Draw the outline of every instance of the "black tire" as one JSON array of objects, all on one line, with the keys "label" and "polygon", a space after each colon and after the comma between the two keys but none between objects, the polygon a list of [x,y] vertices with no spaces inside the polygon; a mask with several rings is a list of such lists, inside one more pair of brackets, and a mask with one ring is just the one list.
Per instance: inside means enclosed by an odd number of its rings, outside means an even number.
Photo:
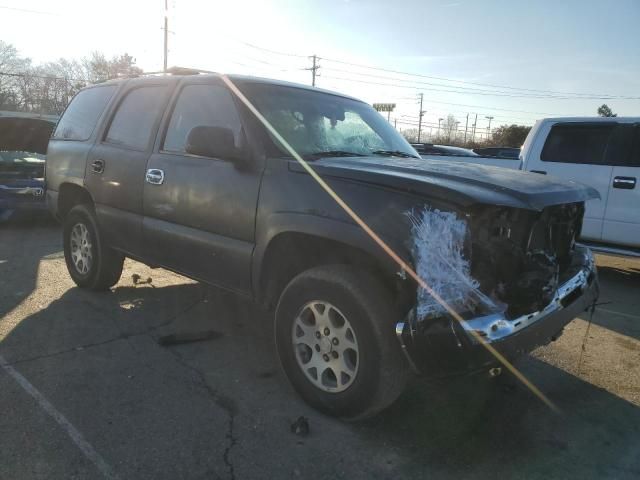
[{"label": "black tire", "polygon": [[[77,205],[70,210],[63,221],[63,242],[65,259],[68,271],[72,279],[79,287],[97,291],[107,290],[118,282],[121,276],[124,260],[123,255],[105,245],[99,231],[93,210],[89,205]],[[89,242],[87,248],[91,255],[90,265],[85,272],[80,271],[73,259],[71,241],[72,231],[77,226],[86,228]]]},{"label": "black tire", "polygon": [[[395,336],[395,324],[399,316],[394,310],[391,294],[372,273],[346,265],[327,265],[308,270],[295,277],[287,286],[281,296],[276,309],[275,328],[276,345],[282,366],[292,385],[307,403],[324,413],[350,420],[360,420],[374,415],[393,403],[402,392],[409,377],[409,367]],[[298,363],[299,347],[294,347],[293,334],[294,323],[309,303],[316,301],[326,302],[335,307],[348,321],[357,340],[357,372],[346,389],[341,391],[325,391],[321,386],[317,386]],[[303,349],[308,357],[317,354],[312,351],[318,347]],[[321,357],[313,357],[318,363]],[[323,353],[316,350],[319,356]]]}]

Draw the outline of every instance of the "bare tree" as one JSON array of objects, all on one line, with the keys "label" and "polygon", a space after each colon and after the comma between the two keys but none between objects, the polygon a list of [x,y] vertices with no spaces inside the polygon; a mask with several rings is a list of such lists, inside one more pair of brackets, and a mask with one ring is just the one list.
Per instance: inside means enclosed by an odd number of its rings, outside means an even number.
[{"label": "bare tree", "polygon": [[109,59],[103,54],[94,51],[89,57],[78,60],[61,59],[35,66],[30,59],[21,57],[15,47],[0,40],[0,109],[18,110],[35,112],[60,114],[75,94],[82,88],[89,84],[102,82],[110,79],[141,74],[142,70],[135,65],[135,59],[126,53]]},{"label": "bare tree", "polygon": [[83,59],[83,65],[87,76],[87,80],[91,83],[97,83],[116,78],[142,74],[142,70],[135,65],[135,58],[126,53],[120,56],[113,57],[109,60],[105,55],[99,52],[94,52],[87,58]]},{"label": "bare tree", "polygon": [[27,67],[30,63],[30,59],[21,58],[13,45],[4,42],[0,40],[0,109],[5,108],[9,108],[16,105],[17,101],[15,89],[16,79],[15,75]]},{"label": "bare tree", "polygon": [[441,127],[441,138],[446,139],[446,143],[451,143],[452,135],[455,140],[455,135],[457,128],[458,123],[454,115],[450,114],[442,121]]}]

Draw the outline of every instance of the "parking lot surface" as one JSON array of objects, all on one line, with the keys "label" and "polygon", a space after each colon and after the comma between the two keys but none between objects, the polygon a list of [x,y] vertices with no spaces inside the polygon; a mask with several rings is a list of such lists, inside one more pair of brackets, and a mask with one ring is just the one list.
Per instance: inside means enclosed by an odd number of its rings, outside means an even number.
[{"label": "parking lot surface", "polygon": [[[490,380],[482,375],[433,384],[415,381],[392,408],[370,421],[351,424],[317,414],[298,398],[281,373],[273,346],[270,316],[243,299],[173,274],[128,260],[121,281],[111,292],[93,293],[77,289],[66,272],[59,226],[49,222],[0,225],[0,479],[120,479],[383,478],[640,478],[640,261],[598,256],[602,294],[590,327],[588,313],[573,321],[560,339],[516,364],[563,412],[557,415],[512,379]],[[157,340],[172,333],[186,339],[208,331],[207,341],[162,346]],[[311,432],[305,436],[292,433],[291,424],[300,416],[307,416]],[[135,273],[144,283],[132,281]]]}]

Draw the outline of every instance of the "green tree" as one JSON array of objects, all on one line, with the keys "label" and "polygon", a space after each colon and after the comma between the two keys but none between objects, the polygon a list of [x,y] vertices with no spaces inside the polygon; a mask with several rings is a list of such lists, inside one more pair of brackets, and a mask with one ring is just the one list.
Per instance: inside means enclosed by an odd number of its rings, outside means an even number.
[{"label": "green tree", "polygon": [[597,110],[598,115],[602,117],[617,117],[617,113],[616,115],[607,104],[602,104]]},{"label": "green tree", "polygon": [[528,134],[532,127],[513,124],[511,125],[503,125],[495,129],[492,135],[490,144],[494,146],[512,147],[519,148],[521,147]]}]

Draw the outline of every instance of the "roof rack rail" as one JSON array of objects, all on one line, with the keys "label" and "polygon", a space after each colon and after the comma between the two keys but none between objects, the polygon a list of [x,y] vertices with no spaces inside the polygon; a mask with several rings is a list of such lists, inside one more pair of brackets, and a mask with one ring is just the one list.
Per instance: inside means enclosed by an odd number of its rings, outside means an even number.
[{"label": "roof rack rail", "polygon": [[209,74],[218,73],[216,72],[207,70],[188,67],[173,66],[164,71],[145,72],[139,76],[168,74],[171,75],[188,75]]}]

